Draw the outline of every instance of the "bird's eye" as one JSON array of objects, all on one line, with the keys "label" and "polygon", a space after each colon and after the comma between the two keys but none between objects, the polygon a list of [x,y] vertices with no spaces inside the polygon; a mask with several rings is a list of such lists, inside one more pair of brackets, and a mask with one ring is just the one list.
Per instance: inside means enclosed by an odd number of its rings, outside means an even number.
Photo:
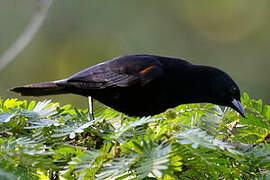
[{"label": "bird's eye", "polygon": [[230,89],[230,93],[233,95],[234,95],[238,94],[239,90],[237,89],[239,88],[233,87]]}]

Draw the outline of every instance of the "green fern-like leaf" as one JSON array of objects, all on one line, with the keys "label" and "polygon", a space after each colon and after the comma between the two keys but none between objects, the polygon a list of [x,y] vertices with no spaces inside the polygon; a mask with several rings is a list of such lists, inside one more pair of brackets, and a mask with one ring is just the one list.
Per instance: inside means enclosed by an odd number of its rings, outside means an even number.
[{"label": "green fern-like leaf", "polygon": [[97,174],[96,177],[97,180],[110,179],[120,179],[123,177],[134,177],[130,171],[130,167],[134,161],[136,159],[132,158],[115,158],[114,161],[103,165],[105,166],[104,167],[101,173]]}]

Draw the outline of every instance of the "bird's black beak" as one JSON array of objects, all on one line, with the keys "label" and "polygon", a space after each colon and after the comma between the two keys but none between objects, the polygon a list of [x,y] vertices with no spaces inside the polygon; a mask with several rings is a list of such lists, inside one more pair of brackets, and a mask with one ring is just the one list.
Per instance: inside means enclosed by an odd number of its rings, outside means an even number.
[{"label": "bird's black beak", "polygon": [[243,118],[246,118],[245,111],[240,100],[234,99],[232,101],[233,107],[232,108],[238,112]]}]

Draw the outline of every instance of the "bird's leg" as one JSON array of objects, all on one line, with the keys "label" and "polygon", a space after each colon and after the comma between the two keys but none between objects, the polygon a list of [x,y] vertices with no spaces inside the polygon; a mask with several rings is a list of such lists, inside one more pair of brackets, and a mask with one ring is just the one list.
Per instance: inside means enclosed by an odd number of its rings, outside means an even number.
[{"label": "bird's leg", "polygon": [[93,101],[91,96],[88,96],[89,110],[89,114],[90,120],[94,120],[93,107]]}]

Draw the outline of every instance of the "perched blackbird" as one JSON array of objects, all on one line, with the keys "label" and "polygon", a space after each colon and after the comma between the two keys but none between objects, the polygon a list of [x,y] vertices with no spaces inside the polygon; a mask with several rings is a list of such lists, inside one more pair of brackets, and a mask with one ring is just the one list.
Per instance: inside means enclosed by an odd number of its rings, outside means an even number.
[{"label": "perched blackbird", "polygon": [[137,55],[128,55],[116,58],[96,65],[86,69],[66,79],[55,81],[29,85],[14,88],[10,90],[25,96],[39,96],[71,93],[86,96],[90,96],[104,104],[109,106],[116,110],[124,113],[130,116],[146,116],[158,114],[169,108],[177,107],[177,105],[191,103],[201,103],[206,102],[225,106],[229,106],[245,117],[245,113],[240,100],[240,91],[237,85],[228,74],[216,68],[207,66],[194,65],[178,58],[152,55],[139,54]]}]

